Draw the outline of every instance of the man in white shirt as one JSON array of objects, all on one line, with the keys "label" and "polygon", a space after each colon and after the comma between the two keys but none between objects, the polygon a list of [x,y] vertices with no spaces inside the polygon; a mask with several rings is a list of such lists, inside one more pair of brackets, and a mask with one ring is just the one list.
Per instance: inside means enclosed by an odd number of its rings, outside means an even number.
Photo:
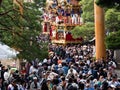
[{"label": "man in white shirt", "polygon": [[10,75],[8,71],[8,69],[6,69],[4,75],[4,80],[7,81],[8,80]]}]

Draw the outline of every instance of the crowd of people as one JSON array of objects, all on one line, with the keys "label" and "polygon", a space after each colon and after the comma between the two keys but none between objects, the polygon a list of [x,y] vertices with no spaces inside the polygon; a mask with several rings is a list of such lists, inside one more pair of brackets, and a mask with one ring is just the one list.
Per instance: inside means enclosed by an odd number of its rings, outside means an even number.
[{"label": "crowd of people", "polygon": [[13,71],[10,71],[9,68],[4,68],[6,67],[1,64],[0,65],[1,69],[0,86],[0,90],[120,90],[120,80],[114,70],[117,66],[111,55],[113,54],[108,54],[107,58],[100,58],[99,60],[95,60],[94,55],[94,46],[90,45],[82,46],[84,45],[65,45],[67,46],[59,45],[54,45],[50,44],[49,47],[49,57],[47,57],[42,61],[35,60],[30,62],[26,62],[25,66],[23,67],[21,71],[17,70]]},{"label": "crowd of people", "polygon": [[36,37],[36,41],[39,43],[46,43],[50,41],[49,36],[48,34],[41,34],[37,36]]},{"label": "crowd of people", "polygon": [[[82,12],[82,10],[79,5],[78,3],[80,2],[77,0],[50,0],[52,1],[48,0],[47,3],[46,9],[43,10],[44,12],[42,17],[46,23],[47,22],[49,21],[57,24],[72,24],[77,25],[77,24],[79,25],[83,23],[82,20],[81,16]],[[74,6],[74,8],[71,7]]]}]

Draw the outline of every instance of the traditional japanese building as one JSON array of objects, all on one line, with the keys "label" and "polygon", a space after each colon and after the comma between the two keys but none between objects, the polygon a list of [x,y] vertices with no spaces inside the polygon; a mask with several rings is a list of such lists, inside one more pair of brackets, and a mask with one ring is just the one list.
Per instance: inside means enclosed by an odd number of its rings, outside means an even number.
[{"label": "traditional japanese building", "polygon": [[76,39],[73,38],[71,34],[71,30],[76,26],[79,26],[83,24],[81,16],[82,12],[81,5],[79,4],[79,0],[47,0],[46,3],[46,7],[44,8],[44,12],[43,16],[44,22],[42,23],[43,25],[43,33],[45,34],[49,34],[51,39],[51,42],[54,43],[66,44],[69,43],[80,43],[82,42],[82,38],[81,37]]}]

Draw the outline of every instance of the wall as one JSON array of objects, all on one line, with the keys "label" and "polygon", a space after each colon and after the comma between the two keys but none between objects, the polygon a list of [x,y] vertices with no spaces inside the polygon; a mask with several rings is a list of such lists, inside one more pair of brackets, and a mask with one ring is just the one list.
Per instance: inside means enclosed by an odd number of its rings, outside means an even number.
[{"label": "wall", "polygon": [[19,70],[19,65],[20,67],[19,63],[19,59],[16,60],[12,59],[0,59],[0,60],[2,64],[3,65],[7,67],[7,65],[9,65],[13,67],[17,67]]},{"label": "wall", "polygon": [[120,68],[120,50],[115,50],[114,53],[114,57],[116,61],[118,64],[118,68]]}]

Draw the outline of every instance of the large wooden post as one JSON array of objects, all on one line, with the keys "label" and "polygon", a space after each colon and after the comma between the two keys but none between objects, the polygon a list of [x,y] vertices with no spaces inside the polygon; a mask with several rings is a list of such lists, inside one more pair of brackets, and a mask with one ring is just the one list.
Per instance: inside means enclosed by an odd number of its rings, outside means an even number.
[{"label": "large wooden post", "polygon": [[103,8],[99,7],[101,6],[96,5],[95,1],[94,3],[94,7],[95,21],[95,38],[96,52],[96,59],[99,60],[102,58],[106,58],[106,54],[105,41],[105,29],[104,16],[104,12]]}]

